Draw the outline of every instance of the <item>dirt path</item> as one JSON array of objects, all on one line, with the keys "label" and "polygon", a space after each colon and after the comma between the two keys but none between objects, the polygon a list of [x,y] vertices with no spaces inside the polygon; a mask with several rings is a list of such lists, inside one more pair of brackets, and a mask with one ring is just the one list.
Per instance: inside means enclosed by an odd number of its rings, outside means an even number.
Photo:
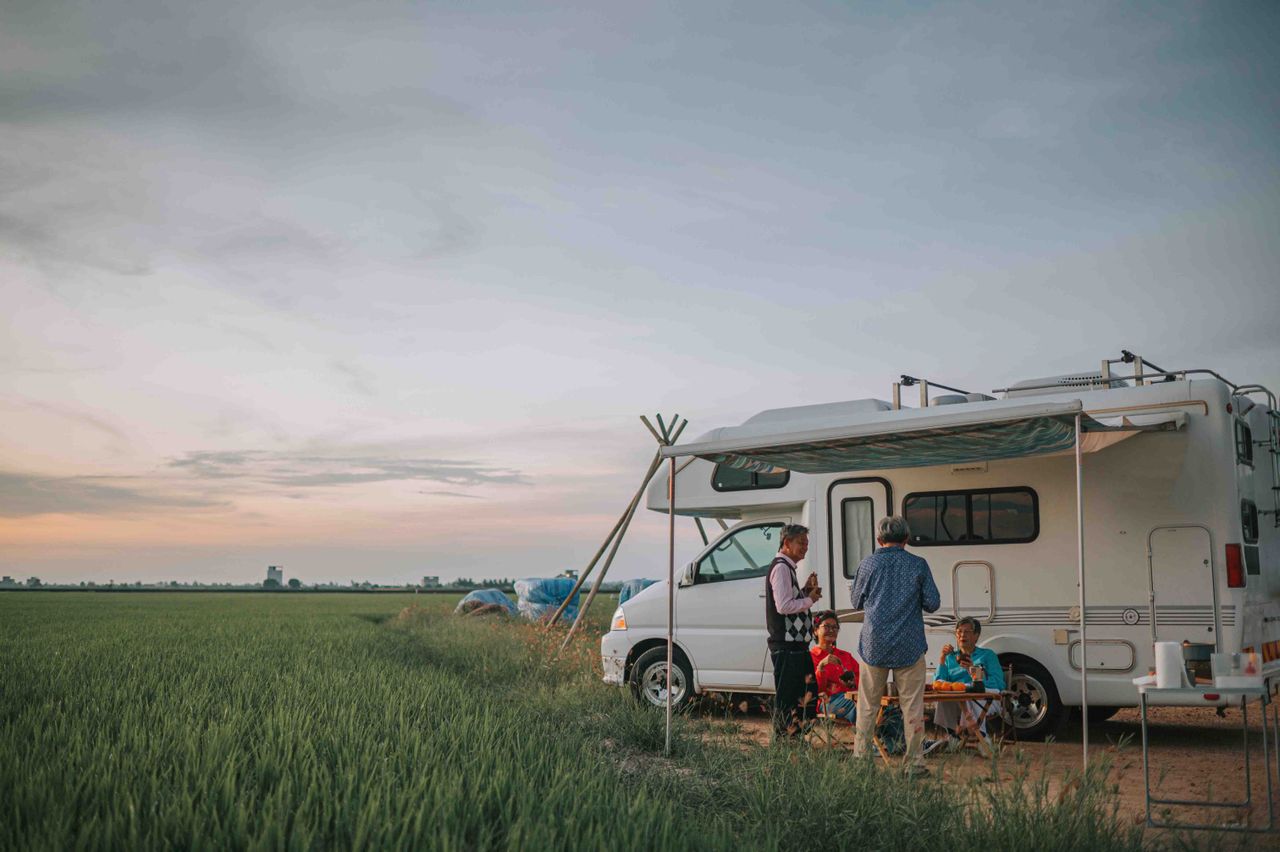
[{"label": "dirt path", "polygon": [[[1152,708],[1149,713],[1153,796],[1181,799],[1244,799],[1245,793],[1240,709],[1227,710],[1225,718],[1219,718],[1213,711],[1195,708]],[[1104,755],[1111,763],[1110,780],[1116,785],[1121,818],[1140,825],[1145,819],[1140,713],[1137,709],[1119,711],[1110,721],[1090,726],[1090,762]],[[1020,763],[1038,778],[1043,770],[1052,796],[1081,768],[1081,732],[1079,724],[1066,726],[1052,742],[1028,742],[1008,745],[994,763],[1003,784],[1019,773]],[[929,758],[929,766],[950,782],[989,783],[994,764],[971,750],[956,754],[939,754]],[[1250,708],[1251,775],[1254,792],[1253,824],[1266,824],[1265,779],[1262,768],[1261,727],[1255,706]],[[767,745],[770,739],[769,720],[764,714],[755,712],[733,717],[734,726],[724,725],[743,741]],[[1177,820],[1238,825],[1245,811],[1239,810],[1177,807],[1173,815]],[[1248,837],[1247,847],[1280,848],[1280,829],[1274,834]],[[1237,848],[1239,836],[1224,842],[1212,840],[1225,835],[1195,834],[1197,843]],[[852,731],[846,727],[837,732],[837,748],[852,749]],[[1280,826],[1280,777],[1273,775],[1277,822]],[[1167,836],[1167,832],[1149,829],[1151,836]]]}]

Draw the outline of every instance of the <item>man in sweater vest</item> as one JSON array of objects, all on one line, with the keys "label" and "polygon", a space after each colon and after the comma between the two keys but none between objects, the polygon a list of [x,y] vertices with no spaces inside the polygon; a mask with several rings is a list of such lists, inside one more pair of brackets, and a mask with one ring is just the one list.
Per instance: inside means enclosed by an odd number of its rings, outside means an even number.
[{"label": "man in sweater vest", "polygon": [[797,578],[797,563],[805,557],[808,547],[808,529],[795,523],[783,527],[780,549],[771,566],[766,582],[766,623],[768,631],[768,647],[773,667],[775,691],[773,718],[775,733],[777,737],[795,737],[803,732],[804,722],[812,716],[818,695],[817,683],[809,648],[813,635],[811,608],[823,595],[813,575],[802,589]]}]

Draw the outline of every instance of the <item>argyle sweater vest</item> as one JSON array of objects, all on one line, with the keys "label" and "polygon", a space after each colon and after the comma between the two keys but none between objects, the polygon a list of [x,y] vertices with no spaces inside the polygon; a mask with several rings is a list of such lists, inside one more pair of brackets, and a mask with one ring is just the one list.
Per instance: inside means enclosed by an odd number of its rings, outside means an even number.
[{"label": "argyle sweater vest", "polygon": [[766,623],[770,647],[786,644],[796,644],[806,650],[813,637],[812,616],[808,610],[796,613],[784,615],[778,611],[770,578],[776,565],[782,564],[788,571],[793,597],[798,597],[801,593],[794,568],[783,558],[777,557],[771,565],[769,572],[765,577],[766,595]]}]

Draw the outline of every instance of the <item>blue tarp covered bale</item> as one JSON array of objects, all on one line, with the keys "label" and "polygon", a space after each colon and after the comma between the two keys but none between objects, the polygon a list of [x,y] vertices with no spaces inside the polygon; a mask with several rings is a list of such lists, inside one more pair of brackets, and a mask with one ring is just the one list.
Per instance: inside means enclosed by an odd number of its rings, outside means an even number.
[{"label": "blue tarp covered bale", "polygon": [[[514,585],[517,595],[517,608],[521,615],[531,620],[544,620],[550,617],[568,597],[572,591],[575,583],[573,579],[564,577],[542,579],[532,578],[517,580]],[[570,622],[577,618],[580,595],[575,593],[561,618]]]},{"label": "blue tarp covered bale", "polygon": [[648,579],[633,579],[624,582],[620,587],[619,598],[619,604],[623,603],[644,589],[654,584],[659,581]]},{"label": "blue tarp covered bale", "polygon": [[517,608],[502,591],[492,588],[470,591],[455,608],[454,614],[486,614],[499,613],[513,615],[517,613]]}]

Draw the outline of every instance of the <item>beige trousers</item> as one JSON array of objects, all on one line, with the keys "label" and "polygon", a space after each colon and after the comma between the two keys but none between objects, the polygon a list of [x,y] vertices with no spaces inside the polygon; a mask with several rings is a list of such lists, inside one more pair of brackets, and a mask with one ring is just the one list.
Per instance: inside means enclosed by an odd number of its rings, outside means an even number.
[{"label": "beige trousers", "polygon": [[893,672],[902,711],[906,744],[902,765],[923,764],[922,746],[924,737],[924,705],[923,698],[926,669],[925,658],[924,654],[910,667],[892,669],[863,664],[859,676],[857,723],[854,751],[855,756],[872,754],[872,738],[889,674]]},{"label": "beige trousers", "polygon": [[[979,730],[986,735],[986,717],[980,703],[976,701],[961,702],[937,702],[934,709],[934,724],[954,733],[961,723],[971,724],[978,719]],[[993,708],[989,708],[989,712],[994,713],[998,712],[999,704],[997,701]]]}]

